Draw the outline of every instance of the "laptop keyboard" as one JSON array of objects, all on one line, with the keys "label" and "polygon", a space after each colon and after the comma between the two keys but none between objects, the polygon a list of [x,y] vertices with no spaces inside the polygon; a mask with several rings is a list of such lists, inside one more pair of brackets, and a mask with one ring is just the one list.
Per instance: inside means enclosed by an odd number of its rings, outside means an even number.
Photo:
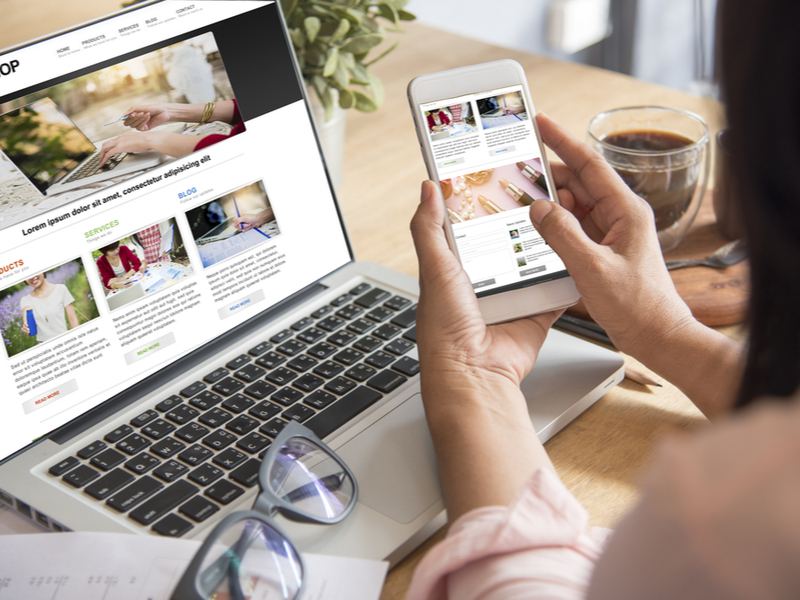
[{"label": "laptop keyboard", "polygon": [[114,155],[100,168],[99,163],[100,151],[97,150],[81,165],[66,178],[62,183],[69,183],[92,176],[100,172],[104,172],[112,170],[129,154],[125,153],[119,153]]},{"label": "laptop keyboard", "polygon": [[303,423],[322,439],[417,374],[419,361],[405,355],[416,345],[415,304],[409,299],[363,283],[237,357],[213,369],[175,394],[162,398],[127,424],[119,426],[49,469],[49,473],[117,513],[126,514],[133,521],[162,535],[180,537],[257,484],[261,459],[275,437],[291,419]]}]

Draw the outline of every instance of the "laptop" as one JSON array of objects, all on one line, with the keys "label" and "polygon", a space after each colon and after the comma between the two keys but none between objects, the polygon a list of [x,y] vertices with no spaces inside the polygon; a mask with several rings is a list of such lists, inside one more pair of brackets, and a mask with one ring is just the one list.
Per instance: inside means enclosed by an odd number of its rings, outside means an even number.
[{"label": "laptop", "polygon": [[[0,63],[18,65],[13,75],[0,77],[0,105],[87,72],[112,72],[120,62],[213,31],[217,50],[188,52],[192,73],[211,75],[218,100],[242,115],[246,131],[0,232],[0,300],[3,310],[3,355],[0,359],[0,501],[50,531],[105,531],[202,539],[222,516],[253,505],[261,456],[288,420],[299,420],[332,446],[352,468],[361,487],[358,505],[343,523],[327,528],[278,520],[303,551],[398,561],[446,522],[435,457],[420,398],[415,321],[418,281],[375,264],[355,261],[330,182],[277,2],[193,2],[142,4],[102,20],[0,54]],[[553,330],[524,386],[539,436],[546,441],[622,379],[622,362],[617,354]],[[100,249],[167,219],[174,219],[192,275],[113,310],[105,300],[97,261]],[[205,267],[186,214],[256,181],[265,185],[280,233],[225,259]],[[163,78],[131,88],[123,75],[118,92],[154,97],[172,85]]]}]

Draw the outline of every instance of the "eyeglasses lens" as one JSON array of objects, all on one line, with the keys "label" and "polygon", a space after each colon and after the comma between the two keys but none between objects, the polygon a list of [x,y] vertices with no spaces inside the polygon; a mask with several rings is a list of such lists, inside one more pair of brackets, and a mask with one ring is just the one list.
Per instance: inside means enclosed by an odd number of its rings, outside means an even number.
[{"label": "eyeglasses lens", "polygon": [[208,552],[198,574],[197,588],[210,600],[293,600],[297,597],[303,578],[302,566],[296,550],[285,538],[264,522],[251,519],[235,523]]},{"label": "eyeglasses lens", "polygon": [[273,492],[279,497],[292,504],[294,509],[319,519],[332,519],[342,515],[353,500],[354,492],[353,482],[341,464],[328,453],[309,440],[293,436],[281,447],[269,472],[269,484]]}]

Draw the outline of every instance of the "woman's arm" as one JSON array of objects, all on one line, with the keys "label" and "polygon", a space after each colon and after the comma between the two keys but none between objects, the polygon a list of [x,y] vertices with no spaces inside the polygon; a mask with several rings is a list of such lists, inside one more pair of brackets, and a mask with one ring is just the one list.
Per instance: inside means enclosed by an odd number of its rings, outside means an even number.
[{"label": "woman's arm", "polygon": [[152,131],[148,132],[128,132],[104,143],[100,151],[99,165],[103,166],[113,155],[121,153],[138,153],[154,150],[175,158],[185,156],[193,152],[198,140],[197,136],[185,135],[171,132],[159,131]]},{"label": "woman's arm", "polygon": [[[162,124],[169,122],[175,122],[196,123],[201,121],[205,108],[205,104],[191,104],[170,103],[164,104],[139,105],[129,108],[127,112],[129,116],[124,122],[125,126],[133,128],[143,132],[149,131]],[[208,121],[222,121],[231,124],[234,116],[234,104],[233,99],[217,102]]]},{"label": "woman's arm", "polygon": [[79,324],[75,309],[72,303],[65,306],[65,310],[67,318],[69,325],[69,329],[73,329],[78,328]]},{"label": "woman's arm", "polygon": [[564,161],[564,165],[553,164],[552,169],[562,206],[542,200],[531,204],[531,219],[545,240],[560,256],[574,280],[593,319],[607,331],[617,348],[633,356],[685,392],[706,416],[713,417],[727,413],[733,405],[743,363],[743,349],[737,342],[700,324],[680,297],[665,266],[657,238],[652,211],[647,203],[632,192],[601,156],[544,115],[539,115],[538,124],[543,140]]}]

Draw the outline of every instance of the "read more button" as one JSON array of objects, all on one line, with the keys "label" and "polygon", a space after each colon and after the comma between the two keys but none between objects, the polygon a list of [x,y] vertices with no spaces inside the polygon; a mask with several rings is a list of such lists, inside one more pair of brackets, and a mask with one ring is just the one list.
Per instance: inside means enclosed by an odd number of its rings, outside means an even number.
[{"label": "read more button", "polygon": [[47,406],[78,389],[77,380],[73,379],[58,386],[58,387],[39,394],[23,403],[23,412],[27,414]]},{"label": "read more button", "polygon": [[170,333],[151,341],[144,345],[125,354],[125,360],[128,365],[147,357],[167,346],[174,344],[176,340],[174,333]]}]

